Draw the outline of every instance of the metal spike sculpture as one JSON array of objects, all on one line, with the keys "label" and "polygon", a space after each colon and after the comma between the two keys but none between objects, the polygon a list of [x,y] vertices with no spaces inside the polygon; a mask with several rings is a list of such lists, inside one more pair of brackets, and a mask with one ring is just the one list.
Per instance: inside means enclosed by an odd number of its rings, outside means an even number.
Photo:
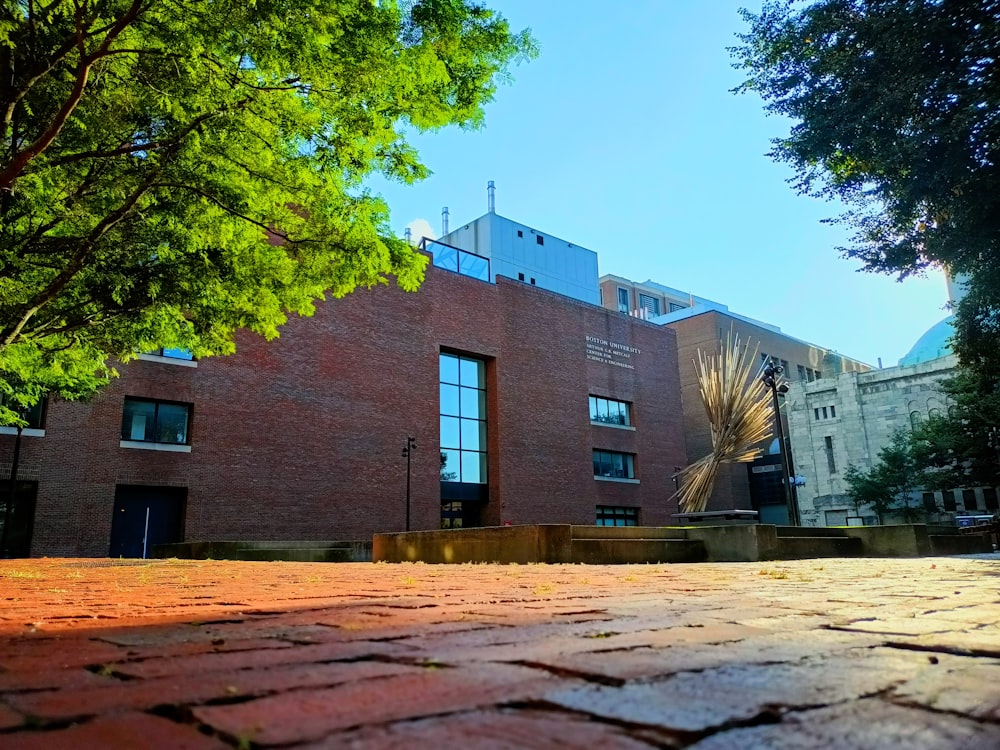
[{"label": "metal spike sculpture", "polygon": [[677,472],[678,489],[675,493],[682,511],[688,513],[704,511],[715,484],[719,468],[723,463],[748,462],[760,455],[761,449],[753,447],[771,435],[773,415],[766,388],[759,378],[760,366],[756,366],[757,346],[752,351],[730,332],[725,344],[720,344],[719,356],[705,355],[699,348],[698,360],[694,362],[703,401],[711,427],[713,452]]}]

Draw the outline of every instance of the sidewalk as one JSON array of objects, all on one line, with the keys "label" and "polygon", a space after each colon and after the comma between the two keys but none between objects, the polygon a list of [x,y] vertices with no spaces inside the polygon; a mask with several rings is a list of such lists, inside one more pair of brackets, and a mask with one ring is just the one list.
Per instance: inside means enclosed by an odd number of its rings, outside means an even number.
[{"label": "sidewalk", "polygon": [[213,561],[0,560],[0,747],[80,750],[254,748],[637,748],[692,747],[704,750],[767,748],[1000,748],[1000,558],[830,559],[787,562],[634,566],[237,563]]}]

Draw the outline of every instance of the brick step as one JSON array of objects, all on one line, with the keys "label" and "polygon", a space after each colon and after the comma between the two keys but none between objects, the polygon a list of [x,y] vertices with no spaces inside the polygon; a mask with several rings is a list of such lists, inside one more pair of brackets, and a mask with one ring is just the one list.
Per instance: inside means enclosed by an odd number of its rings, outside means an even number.
[{"label": "brick step", "polygon": [[707,559],[707,553],[703,542],[694,540],[680,539],[664,539],[624,538],[620,539],[598,538],[596,539],[573,539],[571,545],[572,562],[587,564],[668,563],[702,562]]},{"label": "brick step", "polygon": [[858,538],[848,537],[815,536],[811,537],[799,536],[777,537],[777,559],[800,559],[830,557],[861,557],[865,549],[862,540]]},{"label": "brick step", "polygon": [[989,533],[980,534],[970,533],[968,534],[932,534],[928,536],[932,555],[946,555],[969,554],[989,553],[994,551]]},{"label": "brick step", "polygon": [[848,528],[810,527],[776,526],[776,535],[780,538],[808,537],[813,538],[842,538],[847,537]]},{"label": "brick step", "polygon": [[683,540],[687,538],[687,533],[685,529],[673,527],[613,526],[602,526],[572,525],[571,530],[571,536],[572,540],[583,539],[664,539],[668,540],[675,539]]}]

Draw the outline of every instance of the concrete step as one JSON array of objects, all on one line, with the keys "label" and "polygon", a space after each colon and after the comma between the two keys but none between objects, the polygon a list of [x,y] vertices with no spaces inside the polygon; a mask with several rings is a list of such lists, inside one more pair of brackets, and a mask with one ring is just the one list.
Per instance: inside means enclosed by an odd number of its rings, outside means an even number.
[{"label": "concrete step", "polygon": [[776,526],[776,535],[780,538],[808,537],[813,538],[843,538],[847,536],[848,529],[844,528],[818,527],[808,527]]},{"label": "concrete step", "polygon": [[278,561],[301,562],[350,562],[354,561],[351,549],[343,547],[316,547],[312,548],[296,547],[284,549],[275,548],[261,549],[244,549],[237,552],[234,559],[246,561]]},{"label": "concrete step", "polygon": [[777,559],[800,559],[830,557],[857,557],[863,555],[864,547],[862,540],[858,538],[822,536],[811,537],[797,536],[777,537]]},{"label": "concrete step", "polygon": [[992,542],[989,534],[932,534],[928,536],[932,555],[951,555],[988,553],[993,552]]},{"label": "concrete step", "polygon": [[[371,560],[371,541],[280,541],[218,541],[186,542],[154,546],[152,556],[161,558],[200,559],[328,561],[361,562]],[[296,556],[296,551],[302,551],[301,555]]]},{"label": "concrete step", "polygon": [[673,527],[613,526],[604,526],[572,525],[571,530],[571,536],[573,540],[582,539],[687,539],[687,533],[685,529]]},{"label": "concrete step", "polygon": [[701,562],[707,560],[707,554],[704,544],[700,541],[682,539],[646,539],[640,538],[598,539],[573,539],[571,549],[572,563],[595,564],[665,563]]}]

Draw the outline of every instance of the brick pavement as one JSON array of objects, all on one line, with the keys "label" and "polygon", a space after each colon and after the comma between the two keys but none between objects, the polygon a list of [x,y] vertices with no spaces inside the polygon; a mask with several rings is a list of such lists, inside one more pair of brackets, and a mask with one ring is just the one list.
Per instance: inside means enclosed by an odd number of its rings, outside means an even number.
[{"label": "brick pavement", "polygon": [[706,750],[757,748],[1000,748],[1000,556],[989,559],[817,560],[770,563],[609,566],[527,565],[318,564],[185,561],[32,560],[0,562],[0,748],[122,750],[126,748],[420,748],[449,742],[472,748],[575,747],[623,748],[690,747]]}]

